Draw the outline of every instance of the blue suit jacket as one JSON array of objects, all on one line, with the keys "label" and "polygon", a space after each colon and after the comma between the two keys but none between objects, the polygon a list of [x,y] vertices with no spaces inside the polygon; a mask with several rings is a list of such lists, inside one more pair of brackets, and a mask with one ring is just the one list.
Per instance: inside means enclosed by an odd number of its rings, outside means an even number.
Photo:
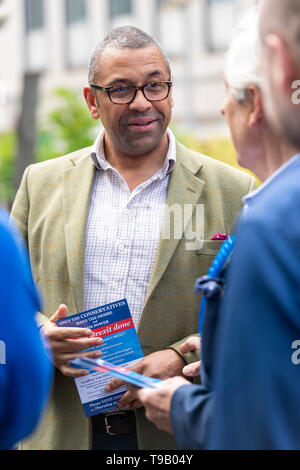
[{"label": "blue suit jacket", "polygon": [[52,366],[48,358],[35,322],[35,313],[40,310],[40,302],[32,278],[28,259],[25,251],[17,240],[8,224],[8,215],[0,208],[0,300],[1,304],[0,313],[0,418],[0,449],[10,449],[16,442],[30,434],[36,426],[47,397],[51,383],[52,373]]},{"label": "blue suit jacket", "polygon": [[201,379],[201,385],[186,385],[178,389],[172,397],[171,408],[171,418],[174,435],[177,445],[181,449],[203,449],[207,440],[207,435],[213,413],[214,399],[214,395],[211,383],[211,377],[213,365],[216,332],[219,315],[220,303],[220,299],[207,299],[205,315],[202,331],[201,350],[201,369],[200,373]]},{"label": "blue suit jacket", "polygon": [[[300,375],[300,365],[294,364],[291,356],[296,353],[292,346],[295,340],[300,340],[300,157],[290,164],[262,190],[239,227],[235,251],[228,271],[228,289],[215,324],[213,347],[211,359],[211,380],[205,394],[202,387],[187,386],[177,390],[172,401],[172,420],[177,443],[184,448],[241,449],[300,449],[300,409],[299,405]],[[179,403],[181,408],[179,417],[177,413]]]}]

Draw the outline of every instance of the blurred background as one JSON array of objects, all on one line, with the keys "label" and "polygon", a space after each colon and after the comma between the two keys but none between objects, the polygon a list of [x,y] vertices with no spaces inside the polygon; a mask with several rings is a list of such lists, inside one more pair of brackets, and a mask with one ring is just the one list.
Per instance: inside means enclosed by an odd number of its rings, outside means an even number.
[{"label": "blurred background", "polygon": [[258,0],[0,0],[0,203],[9,210],[25,167],[34,162],[53,158],[92,144],[101,125],[92,120],[83,99],[82,89],[87,83],[87,72],[90,53],[98,41],[114,27],[127,24],[134,25],[153,35],[161,44],[170,58],[174,80],[174,106],[171,127],[180,141],[191,148],[236,166],[235,155],[224,118],[220,114],[220,108],[224,98],[224,88],[222,77],[224,54],[228,46],[235,21],[246,10],[256,4]]}]

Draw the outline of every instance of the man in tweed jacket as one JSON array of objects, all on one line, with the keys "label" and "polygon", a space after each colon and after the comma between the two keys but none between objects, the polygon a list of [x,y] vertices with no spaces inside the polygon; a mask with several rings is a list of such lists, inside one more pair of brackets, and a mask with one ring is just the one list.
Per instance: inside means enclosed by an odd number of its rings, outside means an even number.
[{"label": "man in tweed jacket", "polygon": [[[134,367],[138,372],[163,379],[180,374],[185,364],[197,360],[193,353],[181,355],[178,347],[188,336],[196,333],[200,301],[193,291],[194,279],[207,272],[221,242],[209,240],[216,232],[231,233],[237,215],[242,205],[242,197],[255,187],[254,178],[207,157],[188,150],[177,142],[168,127],[173,105],[171,75],[168,60],[155,40],[136,28],[122,27],[115,30],[95,49],[90,62],[89,85],[84,91],[91,116],[102,121],[105,130],[98,137],[93,147],[56,159],[30,166],[26,170],[12,210],[12,216],[27,242],[33,271],[44,297],[44,309],[40,316],[43,332],[50,342],[56,371],[51,401],[41,426],[32,439],[24,444],[25,449],[134,449],[136,432],[139,449],[171,449],[176,447],[172,437],[156,429],[145,417],[143,409],[128,391],[121,401],[132,409],[123,414],[114,415],[114,436],[102,414],[86,419],[73,378],[86,373],[70,367],[67,361],[79,355],[79,350],[96,344],[96,340],[90,338],[75,340],[74,329],[59,329],[54,322],[59,318],[126,297],[131,310],[145,357]],[[179,229],[171,225],[169,238],[161,236],[168,221],[166,215],[159,210],[162,202],[171,208],[191,209],[190,216]],[[188,248],[187,226],[194,227],[198,224],[197,205],[204,207],[203,242],[192,249]],[[120,240],[109,238],[109,230],[115,233],[144,232],[142,240],[128,237],[120,250]],[[108,205],[118,215],[117,219],[107,216]],[[123,276],[116,275],[111,284],[106,282],[119,269]],[[147,229],[153,229],[152,242],[147,239]],[[84,336],[84,330],[79,330],[78,336]]]}]

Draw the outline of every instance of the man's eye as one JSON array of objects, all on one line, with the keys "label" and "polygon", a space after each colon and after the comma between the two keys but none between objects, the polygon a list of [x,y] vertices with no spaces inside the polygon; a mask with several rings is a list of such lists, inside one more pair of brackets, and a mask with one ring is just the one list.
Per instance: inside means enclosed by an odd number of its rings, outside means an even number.
[{"label": "man's eye", "polygon": [[111,90],[111,93],[123,93],[129,90],[127,89],[130,89],[130,87],[124,86],[122,87],[121,85],[120,87],[116,87]]},{"label": "man's eye", "polygon": [[148,86],[152,87],[150,88],[156,88],[161,87],[164,85],[160,82],[152,82],[154,83],[150,83]]},{"label": "man's eye", "polygon": [[147,92],[157,93],[161,92],[166,89],[167,85],[165,83],[161,82],[154,82],[149,84],[148,84],[146,88],[149,91]]}]

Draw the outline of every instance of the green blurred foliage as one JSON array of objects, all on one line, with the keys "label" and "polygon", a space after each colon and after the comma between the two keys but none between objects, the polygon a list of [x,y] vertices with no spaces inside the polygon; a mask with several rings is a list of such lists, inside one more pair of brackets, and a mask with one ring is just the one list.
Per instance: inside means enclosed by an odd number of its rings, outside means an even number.
[{"label": "green blurred foliage", "polygon": [[[7,18],[5,17],[0,17],[0,29],[5,23]],[[3,0],[0,0],[0,6],[3,2]]]},{"label": "green blurred foliage", "polygon": [[77,91],[62,88],[58,88],[53,92],[51,97],[55,103],[55,108],[48,113],[44,122],[38,133],[37,144],[37,160],[40,161],[66,154],[91,145],[96,135],[96,123],[91,117],[87,107],[84,102],[80,97]]},{"label": "green blurred foliage", "polygon": [[[52,110],[48,112],[38,130],[36,146],[36,161],[42,161],[63,155],[91,145],[96,137],[98,123],[92,119],[84,101],[75,90],[59,88],[52,93],[50,98],[54,103]],[[172,126],[173,131],[179,141],[189,148],[217,159],[223,162],[243,170],[238,166],[235,155],[235,151],[230,139],[216,137],[208,140],[203,140],[192,134],[180,132]],[[3,204],[11,202],[14,196],[13,182],[14,178],[14,167],[16,151],[16,135],[13,131],[0,136],[0,199]]]},{"label": "green blurred foliage", "polygon": [[0,199],[1,203],[5,205],[11,201],[12,201],[14,194],[13,186],[14,172],[16,149],[16,136],[14,132],[9,132],[0,136]]}]

